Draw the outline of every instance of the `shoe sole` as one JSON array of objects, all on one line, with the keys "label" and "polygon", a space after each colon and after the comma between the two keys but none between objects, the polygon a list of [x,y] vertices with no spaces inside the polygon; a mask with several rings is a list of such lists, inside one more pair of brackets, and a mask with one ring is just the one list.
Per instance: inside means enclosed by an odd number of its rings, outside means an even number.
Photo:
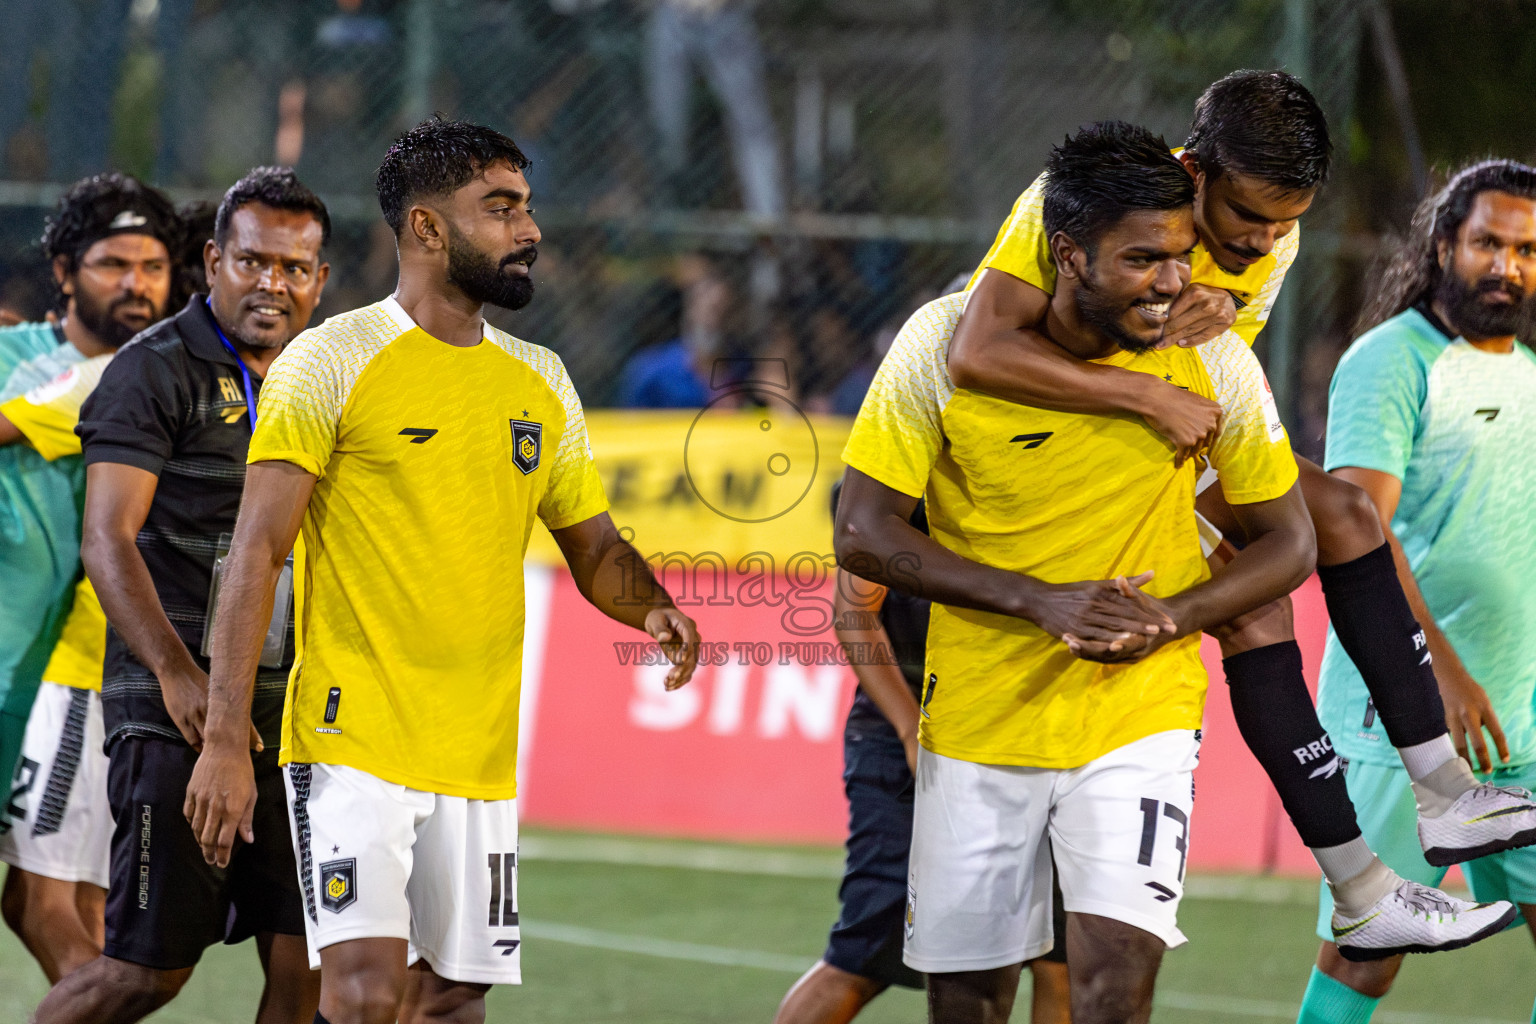
[{"label": "shoe sole", "polygon": [[1409,945],[1387,948],[1367,948],[1336,944],[1340,955],[1351,962],[1367,962],[1384,959],[1401,954],[1442,952],[1464,948],[1502,931],[1518,917],[1518,910],[1512,905],[1498,920],[1470,936],[1438,945]]},{"label": "shoe sole", "polygon": [[1432,847],[1424,851],[1425,860],[1433,866],[1446,867],[1500,852],[1516,849],[1536,844],[1536,829],[1529,829],[1504,839],[1469,848],[1454,848]]}]

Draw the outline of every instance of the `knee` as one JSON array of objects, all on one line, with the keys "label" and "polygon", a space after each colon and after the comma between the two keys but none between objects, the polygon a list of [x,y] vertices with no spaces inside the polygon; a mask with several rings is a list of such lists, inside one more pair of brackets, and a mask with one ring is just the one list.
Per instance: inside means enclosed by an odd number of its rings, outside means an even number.
[{"label": "knee", "polygon": [[336,979],[322,972],[321,1009],[330,1024],[392,1024],[397,1018],[403,992],[388,972],[353,971]]},{"label": "knee", "polygon": [[1306,497],[1312,515],[1318,546],[1318,559],[1321,564],[1337,564],[1360,557],[1381,546],[1385,539],[1377,508],[1367,492],[1346,480],[1324,474]]},{"label": "knee", "polygon": [[126,1004],[135,1012],[146,1015],[171,1001],[179,992],[191,975],[191,968],[166,972],[114,960],[110,984],[125,997]]},{"label": "knee", "polygon": [[1224,658],[1265,647],[1294,640],[1295,636],[1292,605],[1289,597],[1284,597],[1245,614],[1210,631],[1218,641]]},{"label": "knee", "polygon": [[1150,985],[1142,986],[1129,984],[1127,979],[1116,972],[1100,971],[1080,979],[1074,975],[1071,986],[1072,1021],[1076,1024],[1125,1024],[1146,1019],[1152,992]]}]

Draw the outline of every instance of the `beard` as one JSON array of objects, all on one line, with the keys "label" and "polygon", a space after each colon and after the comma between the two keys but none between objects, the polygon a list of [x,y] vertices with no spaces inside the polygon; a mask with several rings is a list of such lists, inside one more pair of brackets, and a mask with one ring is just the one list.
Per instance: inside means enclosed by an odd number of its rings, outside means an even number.
[{"label": "beard", "polygon": [[1074,295],[1079,315],[1084,322],[1112,340],[1121,348],[1132,353],[1147,351],[1152,348],[1156,341],[1145,341],[1126,330],[1122,321],[1128,309],[1126,305],[1105,295],[1092,278],[1090,268],[1090,276],[1084,278]]},{"label": "beard", "polygon": [[449,243],[447,273],[448,281],[477,303],[493,305],[512,311],[521,309],[530,302],[535,290],[531,274],[508,274],[505,269],[515,263],[524,262],[530,267],[537,257],[536,247],[530,245],[507,254],[499,262],[475,247],[453,225],[448,226]]},{"label": "beard", "polygon": [[[151,301],[137,297],[120,295],[104,303],[77,284],[74,296],[74,314],[86,328],[108,347],[115,349],[121,347],[141,330],[162,318],[163,309],[155,307]],[[131,304],[149,307],[149,322],[140,327],[135,327],[120,320],[117,315],[120,309]]]},{"label": "beard", "polygon": [[[1468,337],[1487,338],[1503,337],[1516,334],[1536,311],[1536,303],[1529,300],[1523,287],[1490,275],[1470,284],[1457,272],[1454,255],[1448,267],[1443,271],[1435,288],[1434,298],[1449,315],[1453,329]],[[1507,291],[1514,301],[1508,303],[1490,303],[1482,297],[1497,290]]]}]

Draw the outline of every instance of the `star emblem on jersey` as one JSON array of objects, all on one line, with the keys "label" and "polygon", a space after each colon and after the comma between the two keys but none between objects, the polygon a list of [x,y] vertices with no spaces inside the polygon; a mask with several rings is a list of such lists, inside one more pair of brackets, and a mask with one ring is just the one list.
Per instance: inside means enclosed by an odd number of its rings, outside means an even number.
[{"label": "star emblem on jersey", "polygon": [[325,909],[334,913],[339,913],[356,901],[355,885],[356,858],[326,861],[320,865],[320,874],[322,893],[322,905]]},{"label": "star emblem on jersey", "polygon": [[542,424],[530,421],[511,419],[510,423],[512,435],[514,463],[521,472],[526,475],[538,468],[540,458],[542,434]]}]

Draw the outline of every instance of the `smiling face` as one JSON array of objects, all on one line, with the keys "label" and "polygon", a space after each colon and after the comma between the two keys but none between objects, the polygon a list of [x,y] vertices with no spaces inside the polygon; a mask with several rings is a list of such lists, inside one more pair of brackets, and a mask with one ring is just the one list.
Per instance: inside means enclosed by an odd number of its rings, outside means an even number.
[{"label": "smiling face", "polygon": [[447,224],[447,280],[474,301],[516,311],[531,301],[534,288],[531,272],[541,235],[532,215],[530,189],[523,173],[502,160],[488,165],[480,175],[453,193],[440,205]]},{"label": "smiling face", "polygon": [[1128,213],[1100,236],[1093,257],[1067,239],[1070,251],[1058,254],[1058,265],[1071,264],[1064,276],[1074,282],[1071,298],[1082,323],[1098,331],[1107,340],[1129,351],[1142,351],[1160,341],[1171,303],[1189,281],[1189,256],[1197,241],[1191,209],[1183,207],[1172,210],[1139,210]]},{"label": "smiling face", "polygon": [[1440,242],[1437,253],[1442,271],[1433,298],[1452,328],[1469,339],[1512,337],[1536,295],[1536,202],[1495,190],[1478,194],[1452,242]]},{"label": "smiling face", "polygon": [[92,244],[80,256],[72,272],[68,272],[63,257],[54,263],[60,286],[69,303],[67,315],[75,317],[107,348],[115,349],[164,316],[170,292],[172,272],[170,256],[162,241],[147,235],[126,233],[105,237]]},{"label": "smiling face", "polygon": [[280,348],[306,327],[320,298],[330,268],[319,258],[324,230],[318,219],[308,211],[281,210],[254,201],[235,210],[230,216],[228,233],[222,246],[211,240],[205,244],[204,256],[213,313],[226,335],[253,350]]},{"label": "smiling face", "polygon": [[1238,274],[1271,252],[1279,240],[1294,230],[1300,217],[1308,210],[1315,196],[1315,191],[1291,192],[1280,190],[1259,179],[1228,169],[1214,176],[1201,170],[1192,155],[1185,153],[1179,158],[1196,178],[1195,222],[1201,241],[1218,265],[1229,273]]}]

